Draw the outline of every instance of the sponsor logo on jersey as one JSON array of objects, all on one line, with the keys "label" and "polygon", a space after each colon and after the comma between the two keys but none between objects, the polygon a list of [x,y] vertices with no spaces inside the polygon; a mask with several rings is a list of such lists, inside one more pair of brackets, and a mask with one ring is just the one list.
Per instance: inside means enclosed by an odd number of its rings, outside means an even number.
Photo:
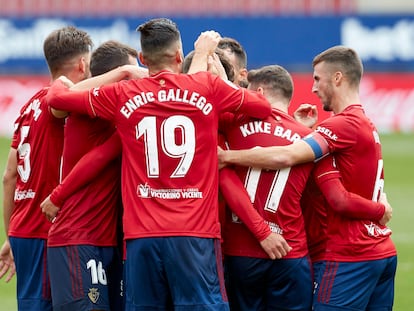
[{"label": "sponsor logo on jersey", "polygon": [[142,198],[148,198],[169,199],[203,199],[203,194],[198,188],[176,189],[157,189],[151,188],[147,183],[138,185],[137,190],[137,195]]},{"label": "sponsor logo on jersey", "polygon": [[269,226],[270,230],[274,233],[278,234],[283,235],[283,231],[278,224],[274,223],[275,222],[265,221]]},{"label": "sponsor logo on jersey", "polygon": [[391,234],[392,230],[386,227],[382,228],[372,222],[369,224],[364,224],[365,228],[366,227],[368,235],[372,237],[385,236],[387,236]]},{"label": "sponsor logo on jersey", "polygon": [[324,127],[318,126],[315,131],[320,133],[329,138],[332,140],[337,141],[338,138],[336,134],[335,134],[329,129]]},{"label": "sponsor logo on jersey", "polygon": [[30,190],[17,190],[15,191],[14,200],[16,201],[20,201],[26,199],[34,199],[36,194],[32,189],[28,189]]}]

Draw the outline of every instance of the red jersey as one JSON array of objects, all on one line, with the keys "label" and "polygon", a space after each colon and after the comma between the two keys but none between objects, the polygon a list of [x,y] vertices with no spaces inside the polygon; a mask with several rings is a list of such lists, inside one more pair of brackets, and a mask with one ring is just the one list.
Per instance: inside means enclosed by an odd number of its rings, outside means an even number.
[{"label": "red jersey", "polygon": [[[322,122],[315,131],[318,135],[322,135],[328,144],[330,152],[334,155],[337,168],[341,173],[344,186],[349,191],[370,200],[377,201],[383,189],[384,182],[383,163],[380,140],[376,128],[366,116],[361,105],[353,105],[348,107],[342,112],[337,114]],[[338,214],[328,207],[327,212],[327,243],[325,259],[339,261],[360,261],[381,259],[396,255],[396,249],[390,237],[392,231],[385,226],[380,225],[377,221],[357,220]],[[325,179],[335,177],[335,174],[319,174],[316,167],[316,180],[319,184]],[[327,169],[321,167],[324,171]]]},{"label": "red jersey", "polygon": [[60,161],[63,145],[63,135],[64,119],[55,118],[52,114],[45,100],[48,88],[43,88],[28,101],[20,110],[20,114],[15,123],[15,129],[12,142],[11,147],[17,149],[17,169],[18,173],[15,192],[14,201],[15,206],[10,219],[9,236],[23,238],[36,238],[47,239],[50,223],[42,213],[40,206],[42,202],[59,182],[59,173]]},{"label": "red jersey", "polygon": [[[296,258],[303,257],[308,253],[307,249],[304,222],[300,206],[300,199],[314,163],[308,163],[279,170],[270,170],[236,166],[235,170],[243,182],[253,204],[273,232],[281,234],[293,249],[283,258]],[[291,144],[310,133],[310,129],[299,124],[289,115],[274,108],[272,115],[262,121],[248,117],[227,114],[222,120],[220,128],[223,132],[231,149],[248,149],[256,147],[279,146]],[[268,258],[268,256],[263,250],[257,240],[244,224],[239,221],[237,216],[229,212],[224,227],[224,239],[223,252],[228,255]],[[244,208],[241,206],[236,206],[231,209]]]},{"label": "red jersey", "polygon": [[[301,202],[301,206],[304,218],[306,232],[308,243],[309,257],[310,255],[312,262],[324,260],[326,245],[326,231],[327,221],[326,223],[327,204],[326,200],[315,181],[314,176],[315,169],[313,170],[302,195]],[[316,162],[316,166],[320,165]]]},{"label": "red jersey", "polygon": [[192,75],[179,74],[163,71],[151,77],[138,80],[129,80],[94,89],[88,92],[75,92],[61,91],[63,85],[56,83],[52,88],[53,92],[49,98],[51,105],[58,108],[84,113],[114,121],[122,143],[122,194],[124,206],[123,226],[126,239],[162,236],[190,236],[214,238],[220,238],[220,228],[218,220],[218,178],[217,151],[218,117],[222,111],[239,111],[260,117],[264,117],[270,114],[270,107],[263,97],[238,87],[206,72],[202,72]]},{"label": "red jersey", "polygon": [[[120,160],[115,160],[108,166],[97,177],[86,186],[71,194],[64,202],[49,232],[48,246],[78,245],[82,244],[98,246],[115,246],[117,242],[117,222],[119,210],[120,194]],[[65,135],[63,153],[62,178],[66,177],[79,160],[94,147],[103,143],[114,133],[115,129],[109,122],[98,118],[92,119],[87,116],[76,114],[72,114],[68,116],[65,128]]]}]

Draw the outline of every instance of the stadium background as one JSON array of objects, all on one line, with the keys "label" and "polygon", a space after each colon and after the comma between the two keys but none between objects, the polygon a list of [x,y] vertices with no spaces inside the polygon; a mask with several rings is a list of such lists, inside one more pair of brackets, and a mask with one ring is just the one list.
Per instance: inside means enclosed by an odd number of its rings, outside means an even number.
[{"label": "stadium background", "polygon": [[[47,66],[43,58],[42,44],[45,37],[51,30],[70,24],[90,32],[96,46],[109,39],[116,39],[139,49],[138,34],[134,31],[139,24],[150,18],[165,16],[173,19],[181,29],[185,55],[193,49],[193,42],[201,31],[212,29],[219,31],[224,36],[236,38],[248,52],[248,69],[276,63],[286,67],[292,74],[296,88],[291,110],[304,101],[319,105],[319,99],[311,93],[312,77],[311,59],[318,53],[331,46],[340,44],[352,47],[358,51],[364,63],[365,71],[361,86],[361,97],[367,113],[380,130],[383,142],[387,181],[386,190],[394,208],[394,217],[392,221],[393,235],[400,255],[397,279],[395,311],[411,311],[414,304],[414,252],[412,203],[408,195],[413,190],[414,160],[414,0],[266,0],[140,0],[0,0],[0,138],[0,170],[3,171],[14,120],[22,104],[38,89],[49,82]],[[15,310],[15,281],[7,286],[0,280],[0,310]],[[0,227],[0,241],[3,240],[4,229]],[[320,112],[322,118],[328,117],[327,113]]]}]

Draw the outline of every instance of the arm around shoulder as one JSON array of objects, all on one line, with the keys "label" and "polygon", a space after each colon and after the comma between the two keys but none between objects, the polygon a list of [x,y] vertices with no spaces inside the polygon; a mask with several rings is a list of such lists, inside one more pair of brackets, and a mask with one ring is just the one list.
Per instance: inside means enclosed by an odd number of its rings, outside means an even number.
[{"label": "arm around shoulder", "polygon": [[234,164],[269,169],[279,169],[299,164],[313,161],[316,158],[311,148],[308,144],[301,140],[293,144],[282,146],[277,146],[239,150],[227,150],[229,151],[219,150],[219,159],[220,165]]}]

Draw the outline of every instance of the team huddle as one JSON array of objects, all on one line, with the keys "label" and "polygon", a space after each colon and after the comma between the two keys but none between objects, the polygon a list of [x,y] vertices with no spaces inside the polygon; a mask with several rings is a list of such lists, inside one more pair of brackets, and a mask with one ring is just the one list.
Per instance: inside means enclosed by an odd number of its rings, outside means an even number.
[{"label": "team huddle", "polygon": [[236,40],[222,37],[215,31],[202,32],[194,44],[194,50],[184,58],[180,33],[175,23],[167,18],[151,19],[139,26],[141,52],[117,41],[107,41],[92,51],[93,43],[86,32],[70,26],[53,31],[44,42],[44,53],[52,78],[51,85],[42,89],[23,106],[17,119],[4,177],[4,221],[8,237],[0,250],[0,276],[10,280],[16,273],[18,310],[281,310],[392,310],[397,255],[387,223],[392,218],[392,209],[384,193],[384,168],[379,137],[375,127],[365,115],[359,96],[359,85],[363,70],[362,63],[355,51],[343,46],[333,46],[313,58],[313,91],[320,99],[324,110],[333,112],[332,117],[317,123],[317,107],[303,103],[292,116],[287,112],[294,89],[291,75],[280,65],[270,65],[248,71],[246,52]]}]

